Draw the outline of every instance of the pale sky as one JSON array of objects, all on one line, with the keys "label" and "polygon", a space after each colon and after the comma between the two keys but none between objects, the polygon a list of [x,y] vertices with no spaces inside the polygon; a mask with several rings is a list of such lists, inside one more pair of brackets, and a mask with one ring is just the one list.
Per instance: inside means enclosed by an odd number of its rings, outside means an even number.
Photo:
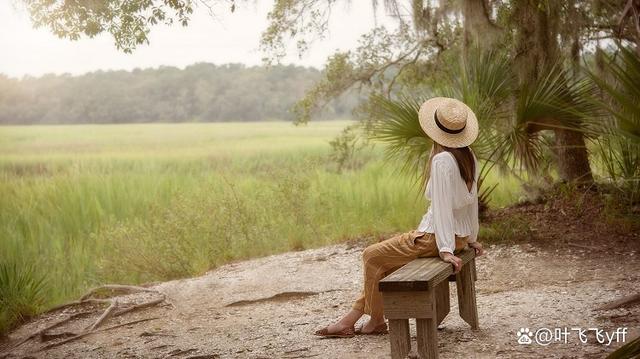
[{"label": "pale sky", "polygon": [[[197,62],[226,63],[243,63],[249,65],[260,65],[263,56],[258,49],[260,35],[267,25],[266,16],[272,4],[272,0],[263,0],[242,4],[234,13],[224,10],[213,19],[205,8],[197,9],[188,27],[177,25],[171,27],[159,26],[152,28],[149,45],[142,45],[132,54],[124,54],[116,49],[110,34],[103,34],[95,38],[72,41],[57,38],[45,29],[34,29],[25,11],[12,5],[17,0],[0,0],[0,72],[11,77],[21,77],[25,75],[39,76],[48,73],[63,73],[80,74],[97,70],[146,68],[164,65],[183,67]],[[329,34],[325,40],[315,43],[309,52],[299,59],[292,44],[290,55],[283,60],[284,64],[292,63],[305,66],[322,67],[327,57],[337,49],[346,50],[355,47],[360,36],[375,26],[371,1],[357,0],[348,6],[338,5],[333,12]],[[392,20],[379,10],[377,24],[392,24]]]}]

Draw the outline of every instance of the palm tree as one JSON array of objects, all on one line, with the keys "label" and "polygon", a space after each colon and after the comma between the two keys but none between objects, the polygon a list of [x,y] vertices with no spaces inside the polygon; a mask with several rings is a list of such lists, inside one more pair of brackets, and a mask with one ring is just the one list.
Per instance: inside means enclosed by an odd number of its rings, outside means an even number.
[{"label": "palm tree", "polygon": [[626,193],[624,197],[633,202],[640,200],[640,101],[640,57],[630,48],[619,45],[615,54],[604,54],[603,70],[601,75],[589,70],[589,76],[598,86],[603,93],[593,101],[605,112],[600,125],[601,135],[595,140],[602,164],[610,180],[617,184]]},{"label": "palm tree", "polygon": [[[471,146],[483,164],[479,184],[482,203],[487,204],[492,188],[483,188],[482,182],[490,170],[496,165],[523,179],[528,174],[535,174],[539,169],[547,152],[552,148],[541,133],[546,130],[553,130],[559,127],[583,132],[589,138],[595,137],[598,129],[592,115],[597,107],[589,98],[594,94],[595,88],[591,82],[584,78],[576,79],[568,74],[560,61],[555,62],[538,81],[519,86],[509,55],[495,50],[483,51],[475,49],[475,54],[460,64],[453,81],[435,90],[439,95],[457,98],[469,105],[476,114],[481,128],[478,140]],[[403,94],[399,98],[373,97],[374,106],[377,110],[371,134],[372,138],[386,144],[385,150],[388,158],[399,159],[403,162],[402,169],[417,175],[424,187],[427,172],[426,165],[428,158],[430,142],[420,127],[418,120],[419,105],[433,93],[423,93],[415,95]]]}]

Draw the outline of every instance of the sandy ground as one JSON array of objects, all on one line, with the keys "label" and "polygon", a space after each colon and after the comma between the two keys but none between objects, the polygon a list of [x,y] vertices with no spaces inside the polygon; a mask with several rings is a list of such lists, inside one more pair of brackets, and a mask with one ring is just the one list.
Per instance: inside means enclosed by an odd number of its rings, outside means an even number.
[{"label": "sandy ground", "polygon": [[[225,265],[200,277],[167,282],[152,287],[167,295],[171,304],[146,309],[110,320],[105,326],[146,318],[156,319],[90,335],[80,340],[44,351],[37,351],[44,345],[37,341],[30,341],[7,353],[6,346],[65,316],[65,312],[45,315],[16,329],[0,349],[0,358],[168,358],[388,358],[389,354],[389,336],[359,336],[347,339],[320,339],[312,335],[313,331],[331,322],[348,309],[359,292],[361,283],[361,254],[365,242],[356,242],[297,252],[293,252]],[[606,311],[595,310],[600,305],[632,293],[640,287],[640,240],[633,238],[636,247],[614,253],[606,246],[578,248],[560,244],[552,246],[538,242],[489,246],[487,255],[478,259],[477,301],[481,328],[473,332],[457,314],[455,286],[451,286],[452,308],[438,333],[440,358],[600,358],[621,344],[604,345],[597,343],[594,334],[589,335],[587,344],[581,343],[575,330],[570,332],[567,343],[555,342],[545,346],[536,344],[524,345],[517,343],[517,331],[524,326],[532,331],[542,328],[600,328],[610,332],[619,327],[628,327],[627,340],[640,335],[640,305]],[[96,319],[95,316],[74,324],[76,328]],[[124,296],[121,301],[133,300],[146,294]]]}]

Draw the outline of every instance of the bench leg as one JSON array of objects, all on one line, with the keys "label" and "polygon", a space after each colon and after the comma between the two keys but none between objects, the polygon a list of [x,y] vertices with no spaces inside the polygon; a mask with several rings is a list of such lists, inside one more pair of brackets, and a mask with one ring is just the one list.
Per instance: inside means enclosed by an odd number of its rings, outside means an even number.
[{"label": "bench leg", "polygon": [[395,359],[404,359],[410,351],[411,346],[410,341],[411,341],[409,327],[409,323],[408,319],[389,319],[389,330],[391,349],[391,357]]},{"label": "bench leg", "polygon": [[474,282],[477,281],[477,272],[475,262],[475,258],[471,260],[469,264],[470,264],[472,269],[473,277]]},{"label": "bench leg", "polygon": [[470,325],[472,329],[478,329],[479,324],[477,310],[474,274],[475,270],[475,261],[472,260],[465,265],[464,265],[456,277],[456,281],[458,298],[458,303],[460,316]]},{"label": "bench leg", "polygon": [[419,357],[423,359],[438,359],[437,323],[435,318],[416,318],[417,342],[417,346]]},{"label": "bench leg", "polygon": [[436,302],[437,322],[438,326],[440,324],[450,311],[450,298],[449,283],[446,279],[436,286],[435,291]]}]

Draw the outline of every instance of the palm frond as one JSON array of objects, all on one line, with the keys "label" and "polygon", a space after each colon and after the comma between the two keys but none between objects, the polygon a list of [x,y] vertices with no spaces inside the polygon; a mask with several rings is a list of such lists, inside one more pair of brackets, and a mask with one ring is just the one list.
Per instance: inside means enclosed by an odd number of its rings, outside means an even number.
[{"label": "palm frond", "polygon": [[597,88],[585,78],[575,78],[564,67],[562,61],[558,60],[553,64],[539,80],[528,84],[524,84],[518,97],[517,114],[518,122],[523,123],[537,124],[549,127],[562,127],[587,132],[586,121],[591,120],[600,109],[590,101]]},{"label": "palm frond", "polygon": [[604,99],[594,101],[594,104],[600,107],[610,115],[611,121],[605,123],[609,133],[623,136],[636,144],[640,144],[640,98],[640,60],[633,50],[620,46],[618,59],[612,55],[604,54],[605,59],[604,66],[605,74],[609,75],[611,82],[591,71],[587,71],[590,77],[604,93]]},{"label": "palm frond", "polygon": [[634,202],[640,199],[640,100],[640,59],[633,50],[619,45],[617,56],[604,54],[604,72],[600,75],[588,70],[589,76],[602,92],[602,96],[593,98],[592,102],[603,110],[606,114],[601,122],[601,136],[595,142],[598,147],[599,158],[610,179],[617,183],[627,195],[625,197]]},{"label": "palm frond", "polygon": [[417,174],[423,186],[426,180],[426,167],[432,142],[421,128],[418,117],[419,107],[428,96],[411,97],[403,94],[397,101],[376,94],[372,99],[376,118],[372,125],[371,138],[385,144],[385,154],[388,160],[398,160],[402,163],[401,170],[411,174]]},{"label": "palm frond", "polygon": [[479,121],[480,133],[478,139],[473,145],[474,152],[482,159],[491,160],[496,160],[495,156],[496,150],[502,143],[500,133],[495,132],[496,124],[503,122],[508,118],[511,112],[511,97],[514,80],[509,58],[505,53],[494,50],[482,51],[478,49],[474,49],[471,56],[461,63],[461,68],[452,85],[449,89],[443,89],[443,92],[448,93],[466,103],[474,112]]},{"label": "palm frond", "polygon": [[599,114],[600,110],[591,100],[598,89],[587,78],[572,76],[559,59],[554,64],[547,68],[545,73],[536,81],[521,85],[517,94],[515,116],[514,120],[510,125],[509,143],[507,152],[520,167],[532,171],[538,169],[543,160],[546,146],[544,139],[538,132],[545,129],[568,129],[581,132],[589,138],[595,138],[600,132]]},{"label": "palm frond", "polygon": [[637,358],[640,354],[640,336],[631,341],[616,350],[607,356],[606,359],[630,359]]}]

